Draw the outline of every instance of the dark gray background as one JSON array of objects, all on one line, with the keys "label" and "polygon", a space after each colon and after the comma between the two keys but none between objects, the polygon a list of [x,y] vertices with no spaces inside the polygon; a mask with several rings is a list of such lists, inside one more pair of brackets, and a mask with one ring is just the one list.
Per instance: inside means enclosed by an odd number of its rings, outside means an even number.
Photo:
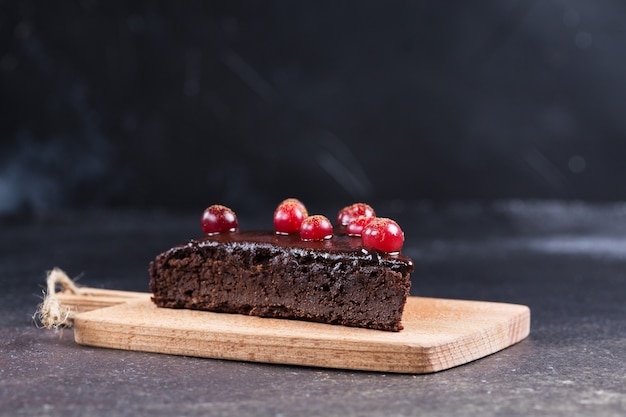
[{"label": "dark gray background", "polygon": [[308,203],[392,200],[485,200],[515,198],[616,200],[626,199],[626,140],[626,3],[622,1],[585,2],[581,1],[413,2],[293,2],[289,1],[177,2],[105,2],[87,0],[80,2],[2,1],[0,10],[0,214],[40,214],[66,208],[117,207],[196,208],[218,202],[243,210],[295,195]]}]

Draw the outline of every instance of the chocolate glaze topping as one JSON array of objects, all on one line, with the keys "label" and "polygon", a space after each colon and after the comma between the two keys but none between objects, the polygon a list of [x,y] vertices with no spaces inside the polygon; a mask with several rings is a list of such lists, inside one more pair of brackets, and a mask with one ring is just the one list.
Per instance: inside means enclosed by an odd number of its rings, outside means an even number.
[{"label": "chocolate glaze topping", "polygon": [[239,232],[223,233],[203,237],[172,248],[169,252],[175,252],[187,247],[198,248],[207,246],[226,245],[230,244],[234,247],[264,247],[270,250],[288,252],[301,256],[323,257],[328,259],[347,260],[387,265],[389,267],[407,272],[412,272],[414,268],[412,260],[408,257],[401,254],[391,254],[367,250],[363,248],[360,238],[335,233],[332,238],[320,241],[304,241],[296,234],[282,235],[269,231],[237,231]]}]

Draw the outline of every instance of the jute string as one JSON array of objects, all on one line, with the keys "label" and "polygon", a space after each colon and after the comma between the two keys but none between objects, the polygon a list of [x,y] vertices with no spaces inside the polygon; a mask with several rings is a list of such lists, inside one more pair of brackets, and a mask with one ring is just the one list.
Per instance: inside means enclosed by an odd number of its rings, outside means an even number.
[{"label": "jute string", "polygon": [[47,329],[57,329],[61,327],[71,327],[73,320],[73,313],[69,307],[60,305],[56,290],[58,284],[63,291],[67,291],[77,295],[79,292],[78,286],[69,278],[65,272],[58,268],[55,268],[48,272],[46,281],[47,285],[47,289],[44,293],[44,300],[39,306],[35,314],[35,318]]}]

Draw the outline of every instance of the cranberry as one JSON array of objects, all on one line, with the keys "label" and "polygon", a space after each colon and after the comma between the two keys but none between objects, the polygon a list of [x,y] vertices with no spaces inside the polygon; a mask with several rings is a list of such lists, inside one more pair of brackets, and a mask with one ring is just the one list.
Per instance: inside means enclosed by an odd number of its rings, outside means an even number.
[{"label": "cranberry", "polygon": [[238,226],[237,218],[234,212],[229,208],[222,205],[212,205],[204,210],[201,220],[201,227],[205,234],[210,235],[226,232],[233,232],[237,230]]},{"label": "cranberry", "polygon": [[393,220],[386,218],[376,218],[363,228],[362,233],[362,242],[365,249],[370,250],[375,250],[390,253],[396,253],[400,251],[404,242],[404,234],[398,224]]},{"label": "cranberry", "polygon": [[314,215],[306,218],[302,223],[300,229],[300,236],[302,240],[323,240],[332,238],[333,228],[329,219],[322,215]]},{"label": "cranberry", "polygon": [[299,199],[293,198],[287,198],[280,204],[296,204],[300,209],[302,211],[305,213],[305,217],[306,217],[308,216],[308,212],[305,206]]},{"label": "cranberry", "polygon": [[374,217],[370,217],[362,215],[350,221],[346,227],[346,234],[349,236],[361,236],[363,228],[368,224],[376,218]]},{"label": "cranberry", "polygon": [[358,217],[358,216],[375,217],[375,213],[372,207],[367,204],[363,203],[356,203],[345,207],[338,212],[337,219],[337,224],[341,226],[347,226],[350,222]]},{"label": "cranberry", "polygon": [[273,220],[275,232],[278,234],[290,234],[299,232],[302,222],[308,215],[308,211],[302,202],[294,198],[289,198],[280,203],[275,211]]}]

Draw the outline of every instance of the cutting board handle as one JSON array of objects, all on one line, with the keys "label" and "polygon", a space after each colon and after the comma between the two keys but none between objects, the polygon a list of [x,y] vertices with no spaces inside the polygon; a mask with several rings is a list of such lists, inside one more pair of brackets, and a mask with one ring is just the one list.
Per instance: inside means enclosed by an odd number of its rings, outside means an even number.
[{"label": "cutting board handle", "polygon": [[[135,300],[150,300],[150,293],[102,289],[77,286],[68,276],[65,272],[58,268],[53,268],[48,274],[46,282],[47,286],[43,302],[39,305],[34,317],[46,328],[52,329],[71,326],[75,314],[129,302]],[[57,293],[57,286],[61,286],[61,291]]]}]

